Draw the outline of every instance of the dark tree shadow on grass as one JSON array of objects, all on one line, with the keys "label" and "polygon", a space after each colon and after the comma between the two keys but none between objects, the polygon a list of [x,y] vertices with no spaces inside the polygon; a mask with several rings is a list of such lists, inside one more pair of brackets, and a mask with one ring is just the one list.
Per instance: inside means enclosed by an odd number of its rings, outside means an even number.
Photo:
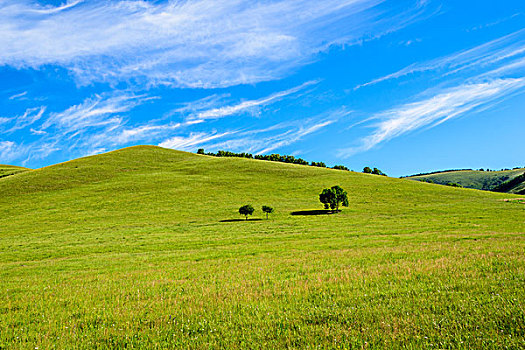
[{"label": "dark tree shadow on grass", "polygon": [[249,220],[243,219],[229,219],[221,220],[218,222],[238,222],[255,221],[261,221],[263,220],[259,218],[256,218],[252,219],[247,219]]},{"label": "dark tree shadow on grass", "polygon": [[299,215],[303,216],[316,215],[329,215],[338,213],[341,211],[336,212],[331,210],[306,210],[302,211],[296,211],[291,213],[291,215]]}]

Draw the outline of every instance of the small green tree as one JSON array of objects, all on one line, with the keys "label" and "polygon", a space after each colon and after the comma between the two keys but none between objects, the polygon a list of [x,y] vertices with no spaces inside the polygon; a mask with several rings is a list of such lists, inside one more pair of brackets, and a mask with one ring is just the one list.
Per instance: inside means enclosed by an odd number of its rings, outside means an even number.
[{"label": "small green tree", "polygon": [[368,174],[372,173],[372,169],[371,168],[367,166],[368,167],[364,167],[363,172],[364,173],[368,173]]},{"label": "small green tree", "polygon": [[377,168],[374,168],[372,172],[372,174],[386,176],[386,174],[382,172],[382,171]]},{"label": "small green tree", "polygon": [[265,214],[266,212],[266,217],[268,220],[268,215],[274,212],[274,209],[272,207],[268,206],[262,206],[262,210]]},{"label": "small green tree", "polygon": [[254,210],[253,206],[248,204],[249,205],[245,205],[239,208],[239,212],[241,215],[245,215],[247,221],[248,219],[248,215],[252,215],[255,209]]},{"label": "small green tree", "polygon": [[199,148],[197,152],[197,154],[205,154],[205,152],[203,148]]},{"label": "small green tree", "polygon": [[324,204],[325,209],[329,209],[329,208],[338,212],[340,205],[348,207],[349,203],[348,201],[347,192],[339,186],[336,185],[330,188],[323,189],[319,197],[320,202]]}]

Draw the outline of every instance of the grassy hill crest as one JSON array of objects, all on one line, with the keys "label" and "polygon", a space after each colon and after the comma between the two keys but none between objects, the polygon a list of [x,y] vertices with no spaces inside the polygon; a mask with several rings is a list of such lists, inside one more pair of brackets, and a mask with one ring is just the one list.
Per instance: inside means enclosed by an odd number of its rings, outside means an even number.
[{"label": "grassy hill crest", "polygon": [[21,173],[32,170],[28,168],[27,168],[10,165],[6,165],[0,164],[0,178],[2,178],[13,175]]}]

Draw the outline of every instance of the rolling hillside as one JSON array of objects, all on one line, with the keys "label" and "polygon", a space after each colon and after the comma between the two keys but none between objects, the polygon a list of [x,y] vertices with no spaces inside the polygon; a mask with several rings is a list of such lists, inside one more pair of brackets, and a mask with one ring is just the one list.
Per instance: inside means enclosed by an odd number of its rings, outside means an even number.
[{"label": "rolling hillside", "polygon": [[[509,181],[520,175],[525,174],[525,168],[516,168],[518,169],[496,171],[463,170],[439,172],[429,174],[410,176],[405,178],[420,181],[431,181],[437,184],[445,185],[449,183],[456,183],[466,188],[470,188],[482,190],[493,191],[504,183]],[[506,188],[505,192],[511,193],[522,194],[521,190],[525,189],[525,183],[521,186],[515,183],[515,186],[505,187]]]},{"label": "rolling hillside", "polygon": [[31,170],[31,169],[20,167],[9,165],[1,165],[0,163],[0,178],[6,177],[12,175],[17,174]]},{"label": "rolling hillside", "polygon": [[[448,187],[414,181],[314,167],[237,158],[216,158],[145,145],[80,159],[0,179],[0,349],[53,348],[223,348],[228,349],[267,348],[521,348],[525,346],[525,208],[514,195]],[[350,207],[335,215],[315,215],[322,207],[317,198],[323,187],[340,185],[349,193]],[[257,209],[253,220],[243,221],[237,211],[241,205],[250,203]],[[260,206],[269,204],[277,211],[266,221]]]}]

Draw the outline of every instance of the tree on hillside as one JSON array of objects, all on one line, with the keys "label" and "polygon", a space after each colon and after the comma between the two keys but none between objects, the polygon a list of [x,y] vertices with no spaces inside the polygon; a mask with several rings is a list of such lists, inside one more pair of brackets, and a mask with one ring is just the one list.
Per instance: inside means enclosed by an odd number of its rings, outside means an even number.
[{"label": "tree on hillside", "polygon": [[203,148],[199,148],[197,152],[197,154],[205,154],[205,152]]},{"label": "tree on hillside", "polygon": [[364,167],[363,172],[364,173],[368,173],[368,174],[372,173],[372,169],[371,168],[367,166],[368,167]]},{"label": "tree on hillside", "polygon": [[347,192],[339,186],[335,185],[329,189],[325,188],[319,196],[320,202],[324,204],[325,209],[329,209],[329,208],[338,212],[340,205],[348,207],[349,203],[348,201]]},{"label": "tree on hillside", "polygon": [[263,205],[265,206],[262,206],[262,210],[265,214],[266,212],[266,217],[268,220],[268,215],[274,212],[274,209],[271,207],[267,206]]},{"label": "tree on hillside", "polygon": [[252,215],[255,209],[254,210],[253,206],[248,204],[249,205],[245,205],[239,208],[239,212],[241,215],[245,215],[247,221],[248,219],[248,215]]},{"label": "tree on hillside", "polygon": [[372,174],[379,175],[387,176],[386,175],[386,174],[382,172],[382,171],[377,168],[374,168],[372,172]]}]

